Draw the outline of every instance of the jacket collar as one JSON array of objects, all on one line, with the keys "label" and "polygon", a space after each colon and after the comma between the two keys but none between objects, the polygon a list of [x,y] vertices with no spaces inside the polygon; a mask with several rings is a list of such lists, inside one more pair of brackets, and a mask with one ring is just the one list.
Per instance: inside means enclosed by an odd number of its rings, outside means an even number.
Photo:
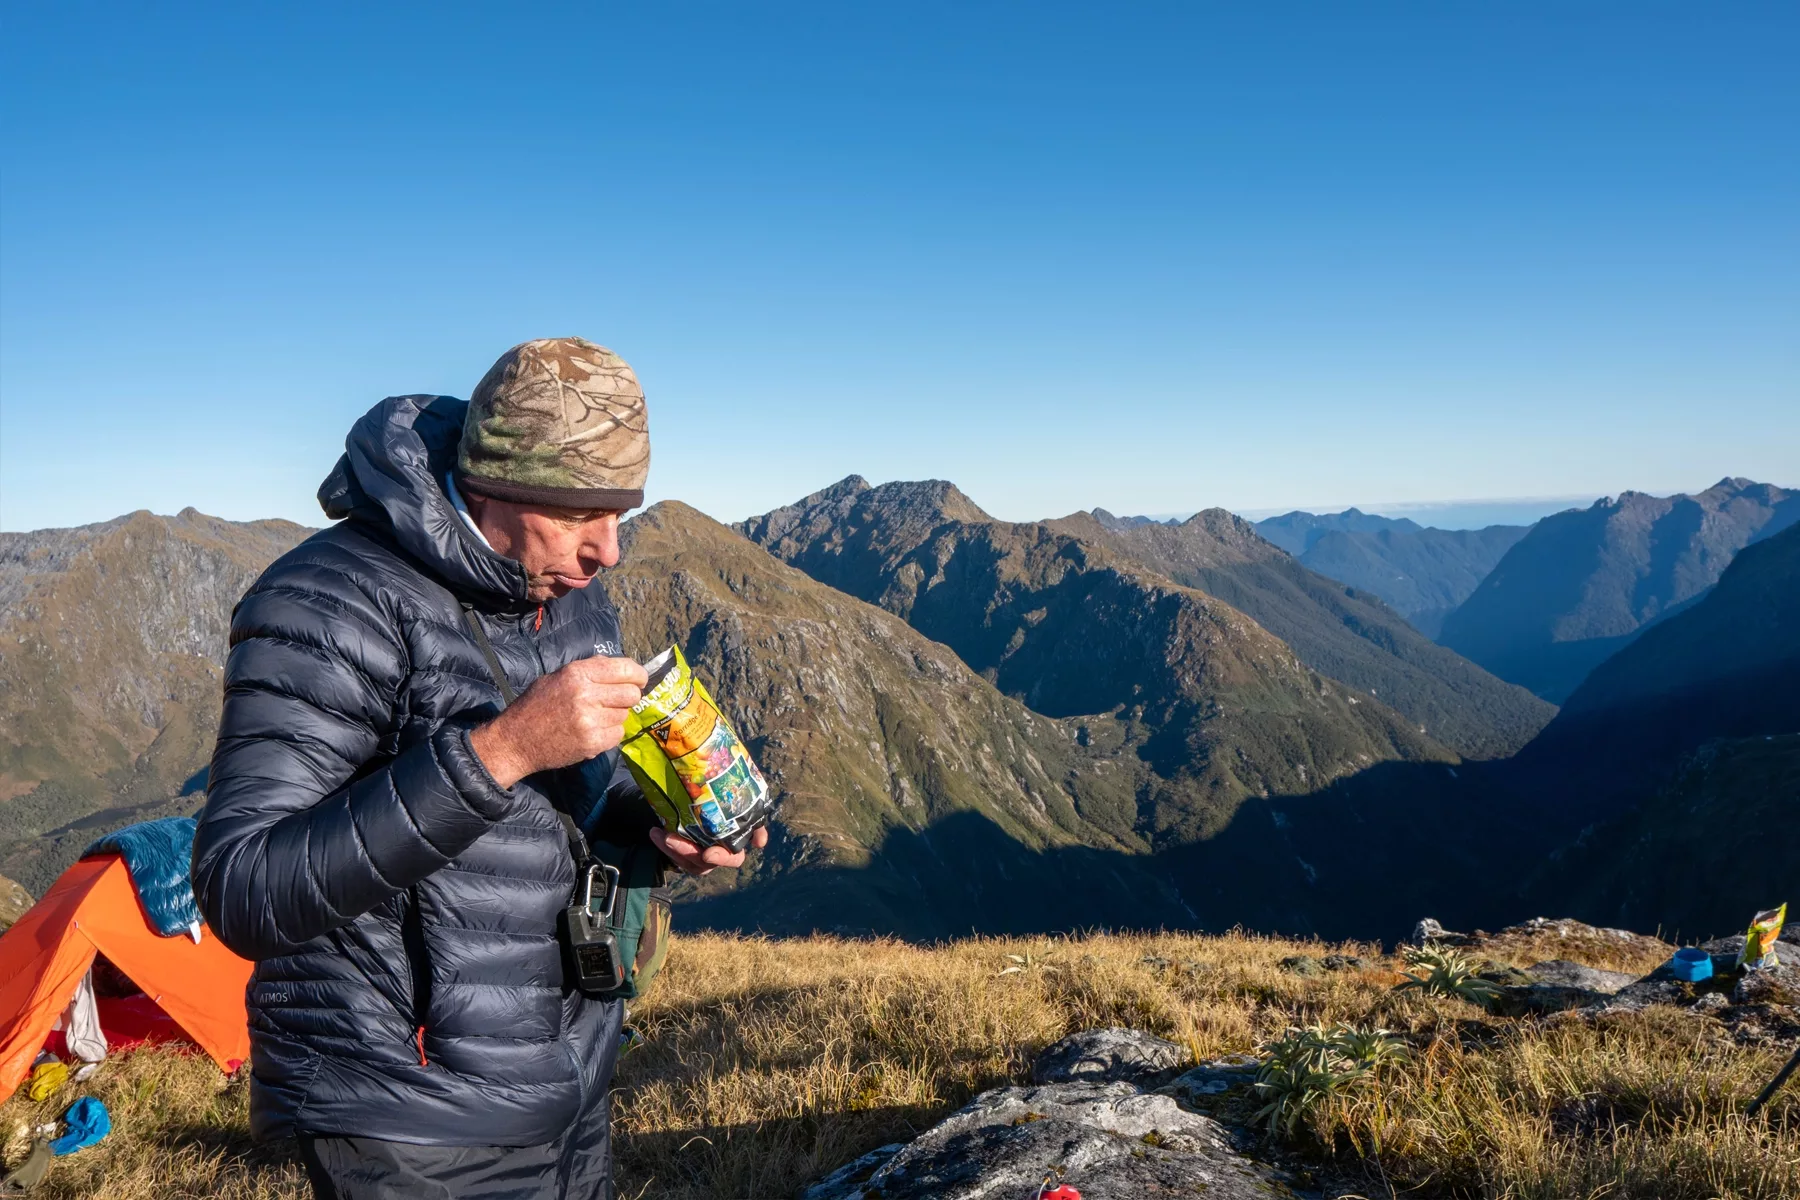
[{"label": "jacket collar", "polygon": [[523,611],[533,606],[527,599],[527,575],[522,565],[493,551],[462,521],[446,491],[444,481],[453,464],[468,404],[450,396],[403,395],[382,400],[354,424],[346,439],[346,451],[319,488],[318,499],[328,519],[345,519],[385,529],[398,545],[458,596],[486,610]]}]

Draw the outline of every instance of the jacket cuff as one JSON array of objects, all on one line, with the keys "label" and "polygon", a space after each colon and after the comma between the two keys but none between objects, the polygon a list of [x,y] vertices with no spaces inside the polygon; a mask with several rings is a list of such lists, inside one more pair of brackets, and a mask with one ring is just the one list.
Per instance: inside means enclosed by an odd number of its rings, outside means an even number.
[{"label": "jacket cuff", "polygon": [[470,743],[471,727],[460,724],[445,724],[431,737],[434,751],[447,777],[470,808],[490,821],[498,821],[511,811],[518,800],[514,790],[500,788]]}]

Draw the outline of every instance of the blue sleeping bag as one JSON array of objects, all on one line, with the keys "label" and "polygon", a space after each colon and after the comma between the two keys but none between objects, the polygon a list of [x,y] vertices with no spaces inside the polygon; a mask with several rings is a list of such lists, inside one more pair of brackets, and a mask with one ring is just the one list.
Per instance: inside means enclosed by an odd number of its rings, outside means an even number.
[{"label": "blue sleeping bag", "polygon": [[88,845],[81,858],[114,852],[122,855],[140,899],[156,931],[164,937],[183,934],[201,922],[189,874],[197,821],[191,817],[172,817],[134,824],[107,834]]}]

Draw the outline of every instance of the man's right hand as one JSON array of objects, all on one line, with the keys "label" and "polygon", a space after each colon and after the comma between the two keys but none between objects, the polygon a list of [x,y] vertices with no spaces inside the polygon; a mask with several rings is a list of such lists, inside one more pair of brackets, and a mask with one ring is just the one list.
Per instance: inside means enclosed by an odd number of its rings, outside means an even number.
[{"label": "man's right hand", "polygon": [[626,714],[641,698],[648,677],[642,665],[628,658],[591,657],[573,662],[535,681],[500,716],[470,732],[470,744],[496,783],[504,789],[533,773],[580,763],[619,746]]}]

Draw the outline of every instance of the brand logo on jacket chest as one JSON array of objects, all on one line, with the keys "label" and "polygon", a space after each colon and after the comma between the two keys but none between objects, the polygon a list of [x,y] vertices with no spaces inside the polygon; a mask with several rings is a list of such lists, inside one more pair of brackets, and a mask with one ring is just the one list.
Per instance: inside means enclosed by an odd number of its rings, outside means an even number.
[{"label": "brand logo on jacket chest", "polygon": [[595,655],[606,657],[619,657],[622,653],[622,647],[615,641],[602,639],[594,643],[593,649]]}]

